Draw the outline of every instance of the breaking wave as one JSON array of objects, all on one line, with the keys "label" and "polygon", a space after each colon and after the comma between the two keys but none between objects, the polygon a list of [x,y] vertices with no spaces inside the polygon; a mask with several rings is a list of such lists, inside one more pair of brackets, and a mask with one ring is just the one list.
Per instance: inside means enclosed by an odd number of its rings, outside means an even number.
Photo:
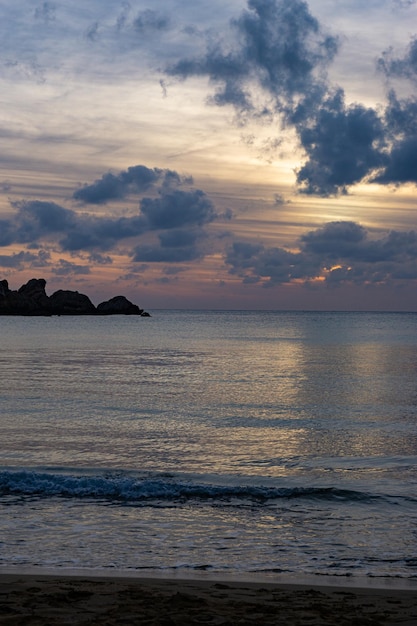
[{"label": "breaking wave", "polygon": [[154,501],[169,503],[189,501],[229,502],[238,504],[248,502],[261,504],[278,499],[304,499],[326,501],[362,502],[382,497],[363,492],[332,487],[278,487],[251,485],[221,485],[200,483],[191,481],[179,480],[171,476],[141,477],[119,474],[70,474],[30,471],[7,471],[0,471],[0,497],[12,495],[25,497],[32,496],[42,498],[59,497],[121,502],[128,504],[145,504]]}]

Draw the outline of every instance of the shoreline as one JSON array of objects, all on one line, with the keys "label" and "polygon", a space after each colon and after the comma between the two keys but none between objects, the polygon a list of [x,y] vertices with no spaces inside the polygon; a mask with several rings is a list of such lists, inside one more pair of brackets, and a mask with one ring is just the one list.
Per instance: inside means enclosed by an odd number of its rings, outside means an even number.
[{"label": "shoreline", "polygon": [[336,587],[358,589],[412,591],[417,594],[417,578],[337,575],[331,574],[279,573],[236,572],[231,573],[200,570],[186,571],[170,571],[100,568],[77,568],[30,566],[0,566],[0,579],[10,576],[81,579],[106,579],[127,581],[144,580],[161,580],[209,582],[226,582],[232,584],[255,584],[300,587],[331,588]]},{"label": "shoreline", "polygon": [[61,571],[30,568],[0,568],[0,624],[46,624],[50,626],[70,624],[99,624],[103,626],[114,626],[121,623],[156,624],[175,626],[207,623],[226,626],[260,623],[266,626],[280,624],[298,624],[347,626],[352,624],[363,625],[410,626],[417,623],[417,580],[405,588],[398,588],[398,580],[384,579],[384,586],[358,586],[351,577],[331,577],[327,580],[301,576],[265,579],[218,575],[147,575],[123,571],[71,570]]}]

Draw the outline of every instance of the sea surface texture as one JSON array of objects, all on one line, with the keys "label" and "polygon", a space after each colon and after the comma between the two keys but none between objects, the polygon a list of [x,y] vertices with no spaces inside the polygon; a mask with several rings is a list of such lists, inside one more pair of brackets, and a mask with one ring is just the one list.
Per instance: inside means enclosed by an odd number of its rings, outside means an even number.
[{"label": "sea surface texture", "polygon": [[154,311],[152,318],[115,316],[103,317],[0,318],[0,566],[117,569],[139,572],[186,573],[201,571],[228,574],[278,573],[417,578],[417,314]]}]

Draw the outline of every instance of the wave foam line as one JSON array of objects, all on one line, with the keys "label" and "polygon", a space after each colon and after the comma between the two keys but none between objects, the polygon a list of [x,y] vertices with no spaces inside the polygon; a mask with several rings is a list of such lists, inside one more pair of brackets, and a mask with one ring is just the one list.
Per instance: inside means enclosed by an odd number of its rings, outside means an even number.
[{"label": "wave foam line", "polygon": [[87,475],[89,476],[66,475],[28,471],[1,471],[0,476],[0,496],[12,495],[25,496],[82,498],[111,500],[127,502],[144,502],[153,500],[166,501],[178,501],[191,500],[210,501],[214,500],[227,501],[242,501],[247,500],[259,503],[283,498],[287,499],[302,498],[331,501],[362,501],[376,498],[363,492],[329,487],[294,487],[228,486],[179,482],[174,479],[160,478],[136,478],[120,476]]}]

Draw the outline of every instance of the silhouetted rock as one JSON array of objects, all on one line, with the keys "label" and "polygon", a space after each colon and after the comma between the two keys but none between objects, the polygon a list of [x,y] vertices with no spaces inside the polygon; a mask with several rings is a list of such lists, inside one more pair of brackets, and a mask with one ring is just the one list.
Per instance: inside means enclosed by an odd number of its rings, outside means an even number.
[{"label": "silhouetted rock", "polygon": [[[21,287],[19,291],[13,291],[9,289],[7,280],[0,281],[0,314],[7,315],[49,315],[48,310],[43,308],[41,301],[43,301],[43,294],[47,300],[44,290],[44,285],[40,284],[35,285],[34,283],[26,290],[28,284]],[[35,294],[35,298],[31,298],[32,289]],[[33,279],[36,283],[38,279]]]},{"label": "silhouetted rock", "polygon": [[63,290],[59,290],[52,294],[49,299],[51,312],[57,315],[92,315],[96,314],[96,308],[87,296],[76,291]]},{"label": "silhouetted rock", "polygon": [[3,298],[7,296],[7,295],[10,291],[8,285],[8,281],[4,279],[0,281],[0,298]]},{"label": "silhouetted rock", "polygon": [[97,313],[101,315],[123,314],[126,315],[141,315],[145,312],[136,305],[130,302],[126,297],[122,296],[115,296],[109,300],[101,303],[97,307]]},{"label": "silhouetted rock", "polygon": [[29,306],[34,306],[34,310],[49,312],[50,306],[50,300],[45,291],[46,283],[46,279],[37,279],[33,278],[24,285],[20,287],[17,293],[25,298],[30,303]]},{"label": "silhouetted rock", "polygon": [[108,301],[102,303],[96,308],[89,297],[76,291],[59,290],[48,297],[45,290],[46,280],[42,279],[31,279],[17,291],[10,290],[7,280],[0,280],[0,315],[29,315],[36,316],[59,315],[112,315],[117,314],[150,316],[145,312],[136,305],[132,303],[123,296],[117,296]]}]

